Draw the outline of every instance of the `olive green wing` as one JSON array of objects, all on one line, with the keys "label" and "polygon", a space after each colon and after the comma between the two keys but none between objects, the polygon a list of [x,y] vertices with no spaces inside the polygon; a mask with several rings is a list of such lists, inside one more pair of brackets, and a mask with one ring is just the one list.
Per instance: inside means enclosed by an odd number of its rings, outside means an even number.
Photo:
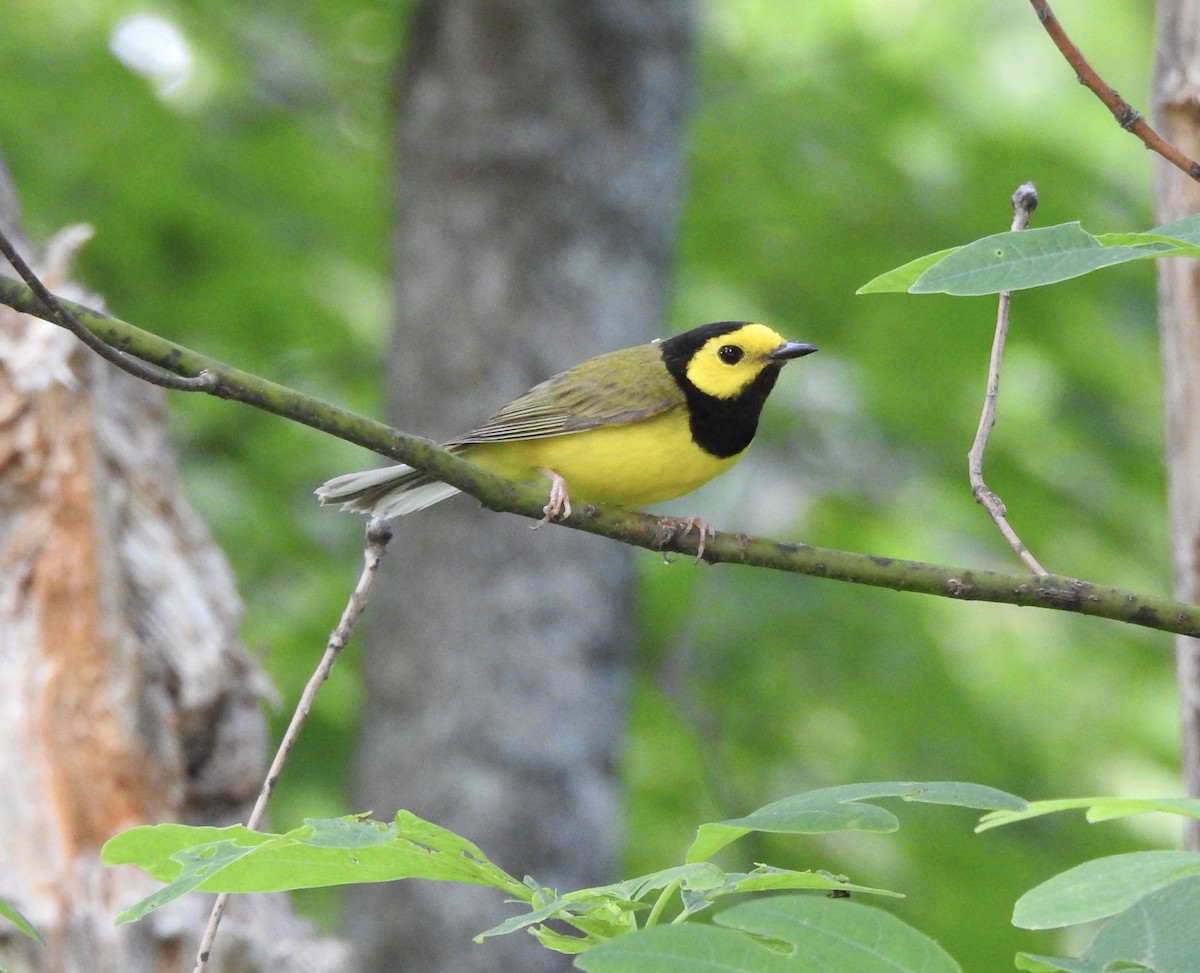
[{"label": "olive green wing", "polygon": [[633,423],[685,404],[683,392],[667,370],[657,342],[604,354],[556,375],[536,386],[497,412],[479,427],[448,445],[544,438],[578,432],[606,425]]}]

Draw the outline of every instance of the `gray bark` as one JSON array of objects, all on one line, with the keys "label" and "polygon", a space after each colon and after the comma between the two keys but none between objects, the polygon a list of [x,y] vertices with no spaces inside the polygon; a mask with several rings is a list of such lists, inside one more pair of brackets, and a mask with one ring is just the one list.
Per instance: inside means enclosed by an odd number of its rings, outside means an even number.
[{"label": "gray bark", "polygon": [[[1175,594],[1180,601],[1200,602],[1200,264],[1193,260],[1157,260],[1159,287],[1159,316],[1167,430],[1167,464]],[[1157,53],[1154,83],[1154,124],[1159,132],[1193,159],[1200,158],[1200,6],[1193,0],[1160,0],[1158,7]],[[1200,642],[1183,636],[1175,640],[1181,709],[1183,773],[1187,794],[1200,797]],[[1200,185],[1156,156],[1153,161],[1155,218],[1160,225],[1200,212]],[[1188,828],[1188,846],[1200,851],[1200,831],[1192,821]]]},{"label": "gray bark", "polygon": [[[399,427],[440,439],[461,433],[529,386],[581,359],[662,333],[672,242],[682,184],[681,139],[688,81],[689,5],[679,0],[429,0],[416,13],[401,81],[395,335],[388,370],[391,418]],[[614,768],[623,727],[626,659],[632,635],[631,560],[620,547],[552,527],[531,534],[528,520],[482,513],[469,499],[457,498],[401,521],[376,595],[365,661],[368,691],[357,783],[359,803],[385,815],[402,806],[466,835],[508,871],[563,889],[611,880],[620,842],[620,798]],[[402,883],[356,890],[349,912],[352,935],[373,971],[536,971],[566,968],[570,960],[542,949],[524,935],[473,943],[471,938],[513,911],[480,890]]]}]

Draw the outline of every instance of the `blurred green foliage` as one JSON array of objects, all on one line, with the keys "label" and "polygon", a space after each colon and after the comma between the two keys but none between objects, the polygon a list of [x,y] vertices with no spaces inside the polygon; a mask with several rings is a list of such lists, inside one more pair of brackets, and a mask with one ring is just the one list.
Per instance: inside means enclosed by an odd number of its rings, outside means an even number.
[{"label": "blurred green foliage", "polygon": [[[1027,178],[1042,191],[1035,226],[1080,219],[1091,232],[1149,229],[1148,155],[1079,84],[1023,2],[889,0],[711,0],[701,5],[689,181],[670,330],[712,320],[758,318],[823,350],[780,381],[755,450],[738,470],[673,506],[719,526],[888,555],[984,567],[1017,566],[966,487],[965,456],[978,419],[995,310],[992,299],[853,295],[863,282],[916,256],[1008,228],[1008,195]],[[391,93],[409,4],[339,0],[143,4],[128,0],[9,0],[0,28],[0,148],[19,188],[30,234],[41,241],[61,225],[86,219],[99,229],[80,272],[124,319],[370,415],[380,412],[379,361],[387,324]],[[1034,798],[1099,793],[1157,796],[1180,790],[1169,638],[1074,615],[939,600],[728,568],[663,564],[645,554],[630,740],[623,764],[629,805],[628,875],[679,862],[698,821],[737,815],[784,794],[857,780],[966,778]],[[1163,593],[1170,590],[1152,265],[1141,263],[1017,297],[986,476],[1034,553],[1051,571]],[[233,562],[248,606],[244,634],[290,701],[311,667],[357,568],[358,525],[314,508],[308,493],[324,477],[362,462],[361,450],[226,403],[174,396],[172,403],[188,489]],[[900,834],[748,841],[730,853],[793,868],[824,867],[910,893],[895,911],[939,941],[969,969],[1004,968],[1015,950],[1057,951],[1051,937],[1009,927],[1011,903],[1036,882],[1089,856],[1175,842],[1174,823],[1088,826],[1064,818],[973,837],[967,812],[905,807]],[[359,690],[346,668],[324,690],[274,814],[279,826],[347,810],[342,786]],[[1150,5],[1138,0],[1059,1],[1055,11],[1107,80],[1143,109],[1152,53]],[[114,31],[132,13],[156,13],[180,31],[193,62],[188,81],[136,74],[109,50]]]}]

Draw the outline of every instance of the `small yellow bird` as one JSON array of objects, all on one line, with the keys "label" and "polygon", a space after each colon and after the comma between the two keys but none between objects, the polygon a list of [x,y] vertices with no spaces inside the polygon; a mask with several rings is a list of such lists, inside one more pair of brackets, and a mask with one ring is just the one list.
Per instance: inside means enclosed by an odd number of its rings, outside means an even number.
[{"label": "small yellow bird", "polygon": [[[594,357],[539,384],[497,412],[476,429],[445,444],[446,449],[493,473],[521,483],[550,479],[550,494],[542,523],[571,513],[571,500],[637,507],[685,495],[735,464],[754,438],[762,408],[785,362],[817,351],[813,345],[788,341],[761,323],[717,322],[676,336]],[[460,492],[404,464],[338,476],[315,490],[320,502],[384,518],[416,512]],[[691,517],[685,521],[688,530],[700,526],[701,546],[710,530]]]}]

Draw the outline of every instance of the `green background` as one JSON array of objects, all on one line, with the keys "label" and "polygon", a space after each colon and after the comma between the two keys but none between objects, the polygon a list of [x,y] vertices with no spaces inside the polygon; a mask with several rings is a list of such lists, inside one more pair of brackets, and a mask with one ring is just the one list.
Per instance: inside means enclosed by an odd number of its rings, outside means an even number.
[{"label": "green background", "polygon": [[[964,459],[978,420],[995,311],[994,299],[853,295],[863,282],[916,256],[1008,228],[1010,192],[1032,178],[1042,193],[1035,226],[1080,219],[1091,232],[1149,229],[1148,155],[1075,80],[1024,2],[986,0],[713,0],[698,5],[697,88],[688,139],[689,177],[668,331],[719,319],[759,319],[822,350],[779,382],[753,453],[736,471],[671,507],[728,528],[890,556],[1013,570],[1017,563],[967,489]],[[146,5],[120,0],[10,0],[0,22],[0,144],[36,241],[69,222],[90,221],[99,232],[82,256],[79,275],[123,318],[247,369],[375,416],[381,411],[380,360],[387,332],[391,91],[410,5],[331,0]],[[677,863],[700,821],[736,815],[797,790],[870,779],[966,779],[1037,798],[1103,793],[1148,797],[1178,794],[1178,741],[1169,637],[1060,613],[948,601],[726,567],[710,568],[639,553],[641,618],[630,738],[621,764],[628,795],[627,875]],[[1016,297],[999,413],[985,471],[1024,540],[1050,571],[1162,594],[1170,589],[1152,264],[1143,262]],[[358,566],[359,522],[316,509],[310,489],[330,475],[365,463],[361,450],[229,403],[173,396],[173,420],[188,491],[232,560],[246,604],[245,639],[291,702],[315,660]],[[1064,945],[1008,926],[1012,900],[1037,881],[1095,854],[1177,843],[1177,823],[1150,819],[1092,827],[1065,816],[974,837],[968,812],[905,806],[900,835],[743,842],[726,859],[831,869],[909,894],[891,909],[941,941],[968,970],[1006,969],[1016,948],[1052,953]],[[348,810],[344,778],[359,696],[351,662],[325,688],[274,811],[277,825]],[[1058,2],[1056,12],[1108,82],[1145,110],[1152,55],[1152,7],[1146,1]],[[192,80],[162,95],[109,51],[113,28],[133,11],[159,13],[182,29],[195,60]]]}]

